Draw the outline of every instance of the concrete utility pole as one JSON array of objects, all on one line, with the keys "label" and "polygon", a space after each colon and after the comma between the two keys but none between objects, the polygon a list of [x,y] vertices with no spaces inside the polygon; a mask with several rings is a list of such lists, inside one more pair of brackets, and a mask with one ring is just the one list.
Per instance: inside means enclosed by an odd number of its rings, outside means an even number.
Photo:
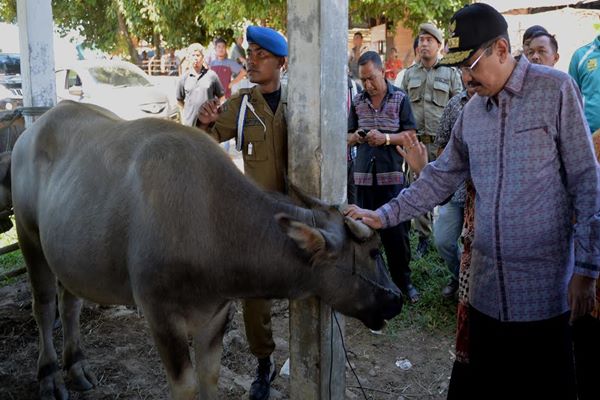
[{"label": "concrete utility pole", "polygon": [[[347,82],[346,66],[347,62],[348,0],[288,0],[289,79],[288,90],[289,180],[309,194],[318,197],[331,204],[341,204],[346,198],[346,148],[347,114],[346,110]],[[290,347],[291,371],[290,398],[294,400],[318,400],[345,399],[345,360],[339,331],[330,308],[314,298],[304,301],[293,301],[290,305]],[[337,318],[343,328],[342,317],[338,314]]]},{"label": "concrete utility pole", "polygon": [[51,0],[17,0],[17,16],[19,28],[21,63],[22,89],[23,93],[25,123],[26,127],[32,124],[36,115],[41,114],[42,109],[37,113],[35,107],[45,108],[54,106],[56,102],[56,93],[54,67],[53,32],[53,25]]}]

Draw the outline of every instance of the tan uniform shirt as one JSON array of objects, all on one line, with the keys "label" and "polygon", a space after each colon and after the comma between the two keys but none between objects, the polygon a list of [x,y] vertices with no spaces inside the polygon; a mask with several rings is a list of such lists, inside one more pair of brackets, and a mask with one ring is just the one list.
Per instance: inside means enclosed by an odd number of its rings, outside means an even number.
[{"label": "tan uniform shirt", "polygon": [[461,92],[463,88],[460,76],[457,70],[453,68],[444,66],[435,66],[427,70],[421,63],[417,63],[407,69],[403,77],[400,88],[406,92],[410,98],[411,106],[416,121],[419,135],[426,135],[435,136],[438,129],[439,121],[442,115],[444,109],[450,98]]},{"label": "tan uniform shirt", "polygon": [[242,89],[239,93],[232,96],[227,102],[223,104],[221,113],[209,133],[212,137],[221,142],[237,137],[238,116],[244,94],[249,94],[249,102],[260,119],[266,125],[266,129],[248,107],[244,122],[242,152],[243,154],[245,174],[253,180],[262,188],[269,191],[285,192],[285,186],[284,176],[287,170],[287,126],[285,116],[285,103],[286,99],[285,86],[282,85],[281,99],[274,115],[257,86],[249,89]]}]

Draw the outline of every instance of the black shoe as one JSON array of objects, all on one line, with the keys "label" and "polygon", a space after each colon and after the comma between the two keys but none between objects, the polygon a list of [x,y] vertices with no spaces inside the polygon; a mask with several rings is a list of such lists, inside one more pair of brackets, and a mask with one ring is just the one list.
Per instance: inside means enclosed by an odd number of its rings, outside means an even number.
[{"label": "black shoe", "polygon": [[429,239],[427,238],[420,238],[415,252],[415,259],[419,259],[425,256],[427,253],[429,249]]},{"label": "black shoe", "polygon": [[262,358],[258,359],[258,363],[255,380],[252,382],[249,394],[249,400],[268,400],[270,393],[270,385],[276,375],[275,364],[272,357]]},{"label": "black shoe", "polygon": [[456,293],[458,290],[459,286],[459,282],[455,279],[451,279],[448,283],[446,287],[442,290],[442,296],[446,298],[453,298]]}]

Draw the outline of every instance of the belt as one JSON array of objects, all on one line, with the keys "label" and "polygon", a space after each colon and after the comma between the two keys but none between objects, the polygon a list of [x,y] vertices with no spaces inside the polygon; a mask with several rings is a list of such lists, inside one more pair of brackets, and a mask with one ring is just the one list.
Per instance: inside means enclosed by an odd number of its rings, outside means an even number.
[{"label": "belt", "polygon": [[422,143],[427,144],[433,144],[435,141],[435,136],[424,134],[420,134],[419,133],[418,138]]}]

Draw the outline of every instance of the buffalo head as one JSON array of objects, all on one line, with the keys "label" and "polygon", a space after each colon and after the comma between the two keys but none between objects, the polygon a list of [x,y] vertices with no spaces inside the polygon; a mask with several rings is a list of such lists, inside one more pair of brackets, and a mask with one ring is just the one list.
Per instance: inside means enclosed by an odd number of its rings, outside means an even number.
[{"label": "buffalo head", "polygon": [[398,288],[392,281],[380,253],[381,242],[377,233],[361,222],[345,217],[334,207],[326,207],[319,205],[311,210],[313,218],[310,223],[302,222],[286,214],[277,214],[276,219],[284,231],[297,245],[305,255],[310,265],[309,280],[311,284],[311,290],[334,309],[344,314],[358,319],[371,329],[377,330],[382,328],[386,321],[400,313],[402,306],[402,297]]}]

